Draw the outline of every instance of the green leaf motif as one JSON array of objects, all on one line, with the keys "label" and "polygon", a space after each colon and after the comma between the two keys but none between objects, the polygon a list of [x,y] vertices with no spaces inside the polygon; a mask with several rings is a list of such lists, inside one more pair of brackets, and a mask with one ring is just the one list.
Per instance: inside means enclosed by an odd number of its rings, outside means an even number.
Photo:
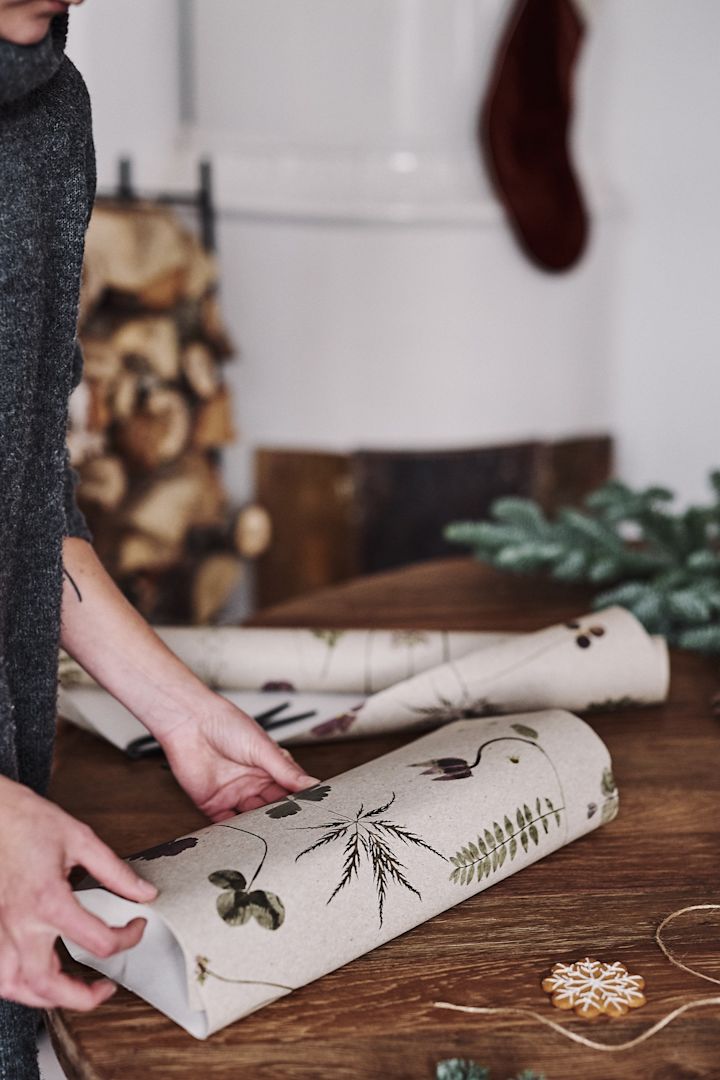
[{"label": "green leaf motif", "polygon": [[435,1080],[490,1080],[490,1074],[488,1069],[471,1060],[454,1058],[442,1060],[436,1064]]},{"label": "green leaf motif", "polygon": [[214,885],[223,889],[245,890],[246,886],[246,880],[243,874],[234,870],[223,870],[210,873],[208,880]]},{"label": "green leaf motif", "polygon": [[538,740],[539,736],[536,730],[522,723],[512,723],[511,726],[519,735],[534,740]]},{"label": "green leaf motif", "polygon": [[258,891],[249,894],[250,906],[250,912],[260,926],[266,929],[275,930],[281,926],[285,917],[285,908],[279,897],[275,894],[262,891]]},{"label": "green leaf motif", "polygon": [[617,790],[617,786],[615,782],[613,773],[611,768],[607,767],[603,770],[601,785],[601,791],[607,796],[613,795]]},{"label": "green leaf motif", "polygon": [[331,791],[331,785],[315,785],[313,787],[294,793],[294,798],[313,802],[318,802],[324,800]]},{"label": "green leaf motif", "polygon": [[[550,833],[550,823],[554,820],[559,827],[564,807],[556,807],[548,797],[543,798],[547,809],[542,812],[542,801],[539,796],[535,799],[536,815],[525,805],[516,808],[515,815],[518,824],[516,828],[508,814],[503,815],[504,828],[495,820],[492,824],[494,837],[488,828],[483,829],[485,841],[478,840],[480,849],[470,842],[449,859],[454,868],[449,875],[451,883],[468,884],[475,878],[478,882],[496,872],[508,861],[514,861],[518,851],[518,841],[527,854],[531,845],[538,846],[542,836]],[[617,800],[613,798],[606,801],[617,804]],[[538,829],[541,824],[543,833]]]},{"label": "green leaf motif", "polygon": [[222,870],[210,874],[208,878],[210,882],[223,890],[216,902],[217,912],[226,924],[233,927],[245,925],[253,919],[264,929],[275,930],[281,926],[285,917],[284,905],[276,894],[260,890],[246,891],[246,880],[243,874],[234,870]]},{"label": "green leaf motif", "polygon": [[229,926],[241,926],[248,922],[252,916],[248,894],[240,892],[228,891],[222,893],[218,898],[216,903],[218,914]]}]

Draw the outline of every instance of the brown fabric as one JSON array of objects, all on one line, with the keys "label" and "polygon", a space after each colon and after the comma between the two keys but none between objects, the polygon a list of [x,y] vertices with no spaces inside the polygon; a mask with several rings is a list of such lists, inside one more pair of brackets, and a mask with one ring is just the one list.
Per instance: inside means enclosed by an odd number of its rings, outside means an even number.
[{"label": "brown fabric", "polygon": [[576,262],[585,248],[588,232],[588,216],[568,150],[568,128],[571,114],[573,69],[585,29],[571,0],[521,0],[515,5],[499,47],[495,65],[481,113],[478,132],[484,157],[497,193],[503,204],[516,237],[526,254],[542,268],[552,271],[566,270]]}]

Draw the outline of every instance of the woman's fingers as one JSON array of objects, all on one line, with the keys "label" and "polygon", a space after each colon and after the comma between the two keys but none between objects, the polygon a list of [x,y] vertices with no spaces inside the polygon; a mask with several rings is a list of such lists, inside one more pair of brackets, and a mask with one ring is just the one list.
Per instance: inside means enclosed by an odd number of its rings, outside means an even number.
[{"label": "woman's fingers", "polygon": [[48,930],[38,934],[23,951],[21,962],[10,996],[14,1000],[44,1008],[64,1007],[87,1011],[108,999],[117,987],[109,979],[102,979],[90,985],[64,974],[61,970],[60,959],[53,946],[55,932]]},{"label": "woman's fingers", "polygon": [[156,887],[138,876],[128,863],[124,862],[87,827],[82,826],[83,834],[82,843],[78,845],[73,855],[82,866],[103,885],[117,894],[127,899],[142,903],[153,901],[157,895]]},{"label": "woman's fingers", "polygon": [[89,984],[58,971],[33,983],[30,988],[31,992],[40,994],[49,1003],[43,1007],[67,1008],[79,1011],[90,1011],[109,999],[117,989],[117,985],[108,979],[101,979]]},{"label": "woman's fingers", "polygon": [[309,776],[287,751],[283,751],[268,737],[262,739],[254,763],[261,766],[277,784],[289,791],[299,791],[321,782],[316,778]]},{"label": "woman's fingers", "polygon": [[106,958],[116,953],[134,947],[141,939],[146,923],[145,919],[135,918],[122,927],[110,927],[99,918],[84,909],[73,897],[69,896],[66,903],[59,913],[56,923],[58,931],[97,957]]}]

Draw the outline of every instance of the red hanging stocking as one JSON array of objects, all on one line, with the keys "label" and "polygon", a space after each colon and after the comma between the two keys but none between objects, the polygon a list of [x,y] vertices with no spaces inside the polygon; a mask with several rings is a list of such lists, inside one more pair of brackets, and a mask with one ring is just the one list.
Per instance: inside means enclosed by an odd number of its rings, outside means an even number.
[{"label": "red hanging stocking", "polygon": [[480,119],[479,134],[486,162],[497,194],[503,204],[517,238],[527,255],[543,269],[562,272],[576,262],[584,249],[588,231],[587,213],[569,154],[568,132],[572,103],[572,81],[574,65],[585,29],[572,0],[517,0],[499,49]]}]

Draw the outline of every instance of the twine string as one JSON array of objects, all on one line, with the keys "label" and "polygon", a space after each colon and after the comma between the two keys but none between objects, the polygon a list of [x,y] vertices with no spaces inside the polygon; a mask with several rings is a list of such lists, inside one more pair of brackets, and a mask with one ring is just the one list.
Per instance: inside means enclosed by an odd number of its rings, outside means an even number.
[{"label": "twine string", "polygon": [[[595,1050],[612,1053],[631,1049],[650,1039],[684,1013],[694,1009],[720,1004],[720,996],[712,996],[685,1003],[675,1008],[645,1031],[634,1038],[618,1044],[605,1044],[588,1038],[531,1009],[520,1007],[489,1007],[462,1005],[439,1001],[434,1003],[435,1008],[482,1015],[530,1017],[562,1035],[571,1041]],[[720,979],[696,970],[676,958],[663,939],[662,933],[670,923],[686,913],[696,911],[720,911],[720,904],[699,904],[684,907],[673,912],[662,921],[655,932],[655,941],[661,951],[674,966],[701,979],[720,985]]]}]

